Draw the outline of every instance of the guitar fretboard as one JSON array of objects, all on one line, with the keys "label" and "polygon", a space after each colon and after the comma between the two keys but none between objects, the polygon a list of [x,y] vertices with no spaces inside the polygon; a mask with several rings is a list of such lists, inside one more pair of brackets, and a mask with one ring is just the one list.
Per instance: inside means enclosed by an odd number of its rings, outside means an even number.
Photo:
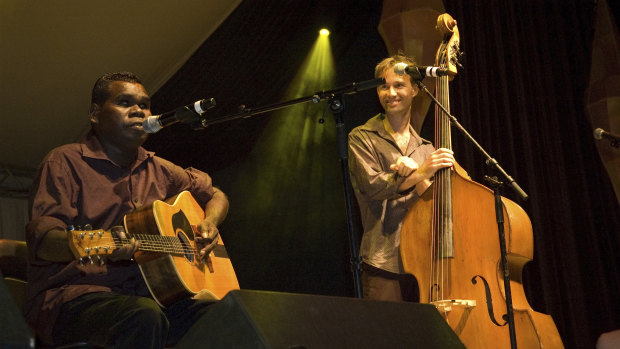
[{"label": "guitar fretboard", "polygon": [[[141,243],[139,250],[141,251],[167,253],[182,255],[195,254],[195,251],[192,245],[182,242],[177,236],[166,236],[147,234],[134,234],[130,236]],[[114,238],[114,243],[118,246],[124,244],[128,244],[131,240],[128,238]]]}]

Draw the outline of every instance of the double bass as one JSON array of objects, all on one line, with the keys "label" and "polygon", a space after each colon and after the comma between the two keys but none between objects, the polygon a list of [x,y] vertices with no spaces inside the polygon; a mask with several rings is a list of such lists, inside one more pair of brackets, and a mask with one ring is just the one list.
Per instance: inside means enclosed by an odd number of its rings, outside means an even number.
[{"label": "double bass", "polygon": [[[471,180],[465,171],[457,164],[452,168],[441,169],[435,174],[433,183],[408,212],[403,222],[401,233],[401,254],[405,271],[415,276],[419,283],[420,302],[433,304],[467,348],[510,348],[512,344],[509,328],[503,319],[508,309],[505,292],[498,228],[495,211],[495,198],[492,190]],[[517,348],[564,348],[552,316],[534,311],[527,301],[522,283],[522,267],[533,258],[533,238],[531,222],[523,209],[511,200],[501,197],[501,203],[504,219],[507,266],[509,270],[516,342]],[[435,65],[450,70],[451,75],[438,78],[436,90],[437,100],[449,111],[449,82],[456,75],[459,53],[459,35],[455,20],[448,14],[443,14],[438,17],[437,27],[443,36],[436,58]],[[451,134],[450,120],[440,108],[435,109],[435,147],[451,149]]]}]

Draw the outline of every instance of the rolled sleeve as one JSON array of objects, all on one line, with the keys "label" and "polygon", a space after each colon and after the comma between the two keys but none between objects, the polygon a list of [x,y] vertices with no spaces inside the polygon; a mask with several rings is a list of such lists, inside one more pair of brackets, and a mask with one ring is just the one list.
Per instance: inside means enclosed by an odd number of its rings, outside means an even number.
[{"label": "rolled sleeve", "polygon": [[400,176],[396,173],[389,170],[389,166],[393,162],[388,159],[382,158],[376,151],[373,141],[367,133],[362,131],[354,131],[349,136],[349,166],[354,185],[362,194],[373,200],[381,200],[394,199],[403,195],[397,190],[405,179],[405,177]]},{"label": "rolled sleeve", "polygon": [[213,196],[215,192],[212,181],[211,177],[206,173],[197,169],[191,167],[184,170],[189,178],[190,185],[189,190],[193,195],[197,202],[201,204],[204,207],[208,201],[210,201]]},{"label": "rolled sleeve", "polygon": [[53,229],[66,229],[68,222],[72,221],[77,215],[77,210],[75,206],[75,183],[71,182],[68,169],[62,163],[53,159],[49,159],[43,163],[40,169],[39,174],[33,185],[31,195],[31,220],[26,227],[26,239],[29,250],[30,260],[34,263],[48,263],[40,260],[36,256],[36,252],[42,239],[46,233]]},{"label": "rolled sleeve", "polygon": [[215,192],[211,177],[206,173],[193,167],[183,168],[161,158],[155,157],[156,163],[163,169],[164,175],[159,177],[167,178],[171,186],[167,189],[167,193],[163,196],[166,198],[176,195],[182,191],[189,191],[197,202],[203,207],[213,196]]}]

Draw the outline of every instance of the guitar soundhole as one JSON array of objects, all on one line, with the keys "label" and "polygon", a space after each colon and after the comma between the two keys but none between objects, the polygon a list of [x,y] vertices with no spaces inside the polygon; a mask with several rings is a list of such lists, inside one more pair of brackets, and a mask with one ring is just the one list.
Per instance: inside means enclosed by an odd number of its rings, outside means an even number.
[{"label": "guitar soundhole", "polygon": [[176,234],[182,245],[185,257],[189,262],[194,262],[195,257],[194,252],[194,248],[190,241],[193,241],[195,237],[193,231],[192,227],[189,221],[181,209],[178,212],[172,215],[172,224],[175,229]]},{"label": "guitar soundhole", "polygon": [[177,230],[177,236],[184,247],[184,253],[185,257],[188,261],[192,262],[194,261],[194,257],[193,248],[188,237],[187,236],[183,231],[179,230]]}]

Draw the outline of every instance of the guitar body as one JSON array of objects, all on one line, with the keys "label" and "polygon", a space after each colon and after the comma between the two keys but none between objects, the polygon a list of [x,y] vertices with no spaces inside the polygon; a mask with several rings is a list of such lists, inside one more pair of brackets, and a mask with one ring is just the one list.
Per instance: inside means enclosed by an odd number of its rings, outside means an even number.
[{"label": "guitar body", "polygon": [[[200,294],[200,298],[204,298],[216,300],[221,298],[231,290],[239,289],[239,284],[221,238],[212,252],[210,257],[211,263],[209,267],[203,263],[198,263],[197,257],[193,253],[177,254],[141,251],[136,253],[135,258],[151,293],[155,300],[162,306],[167,306],[180,300]],[[185,191],[165,201],[158,200],[129,214],[125,218],[125,227],[128,235],[145,234],[152,234],[164,236],[176,237],[195,251],[195,227],[204,219],[204,211],[189,192]]]}]

